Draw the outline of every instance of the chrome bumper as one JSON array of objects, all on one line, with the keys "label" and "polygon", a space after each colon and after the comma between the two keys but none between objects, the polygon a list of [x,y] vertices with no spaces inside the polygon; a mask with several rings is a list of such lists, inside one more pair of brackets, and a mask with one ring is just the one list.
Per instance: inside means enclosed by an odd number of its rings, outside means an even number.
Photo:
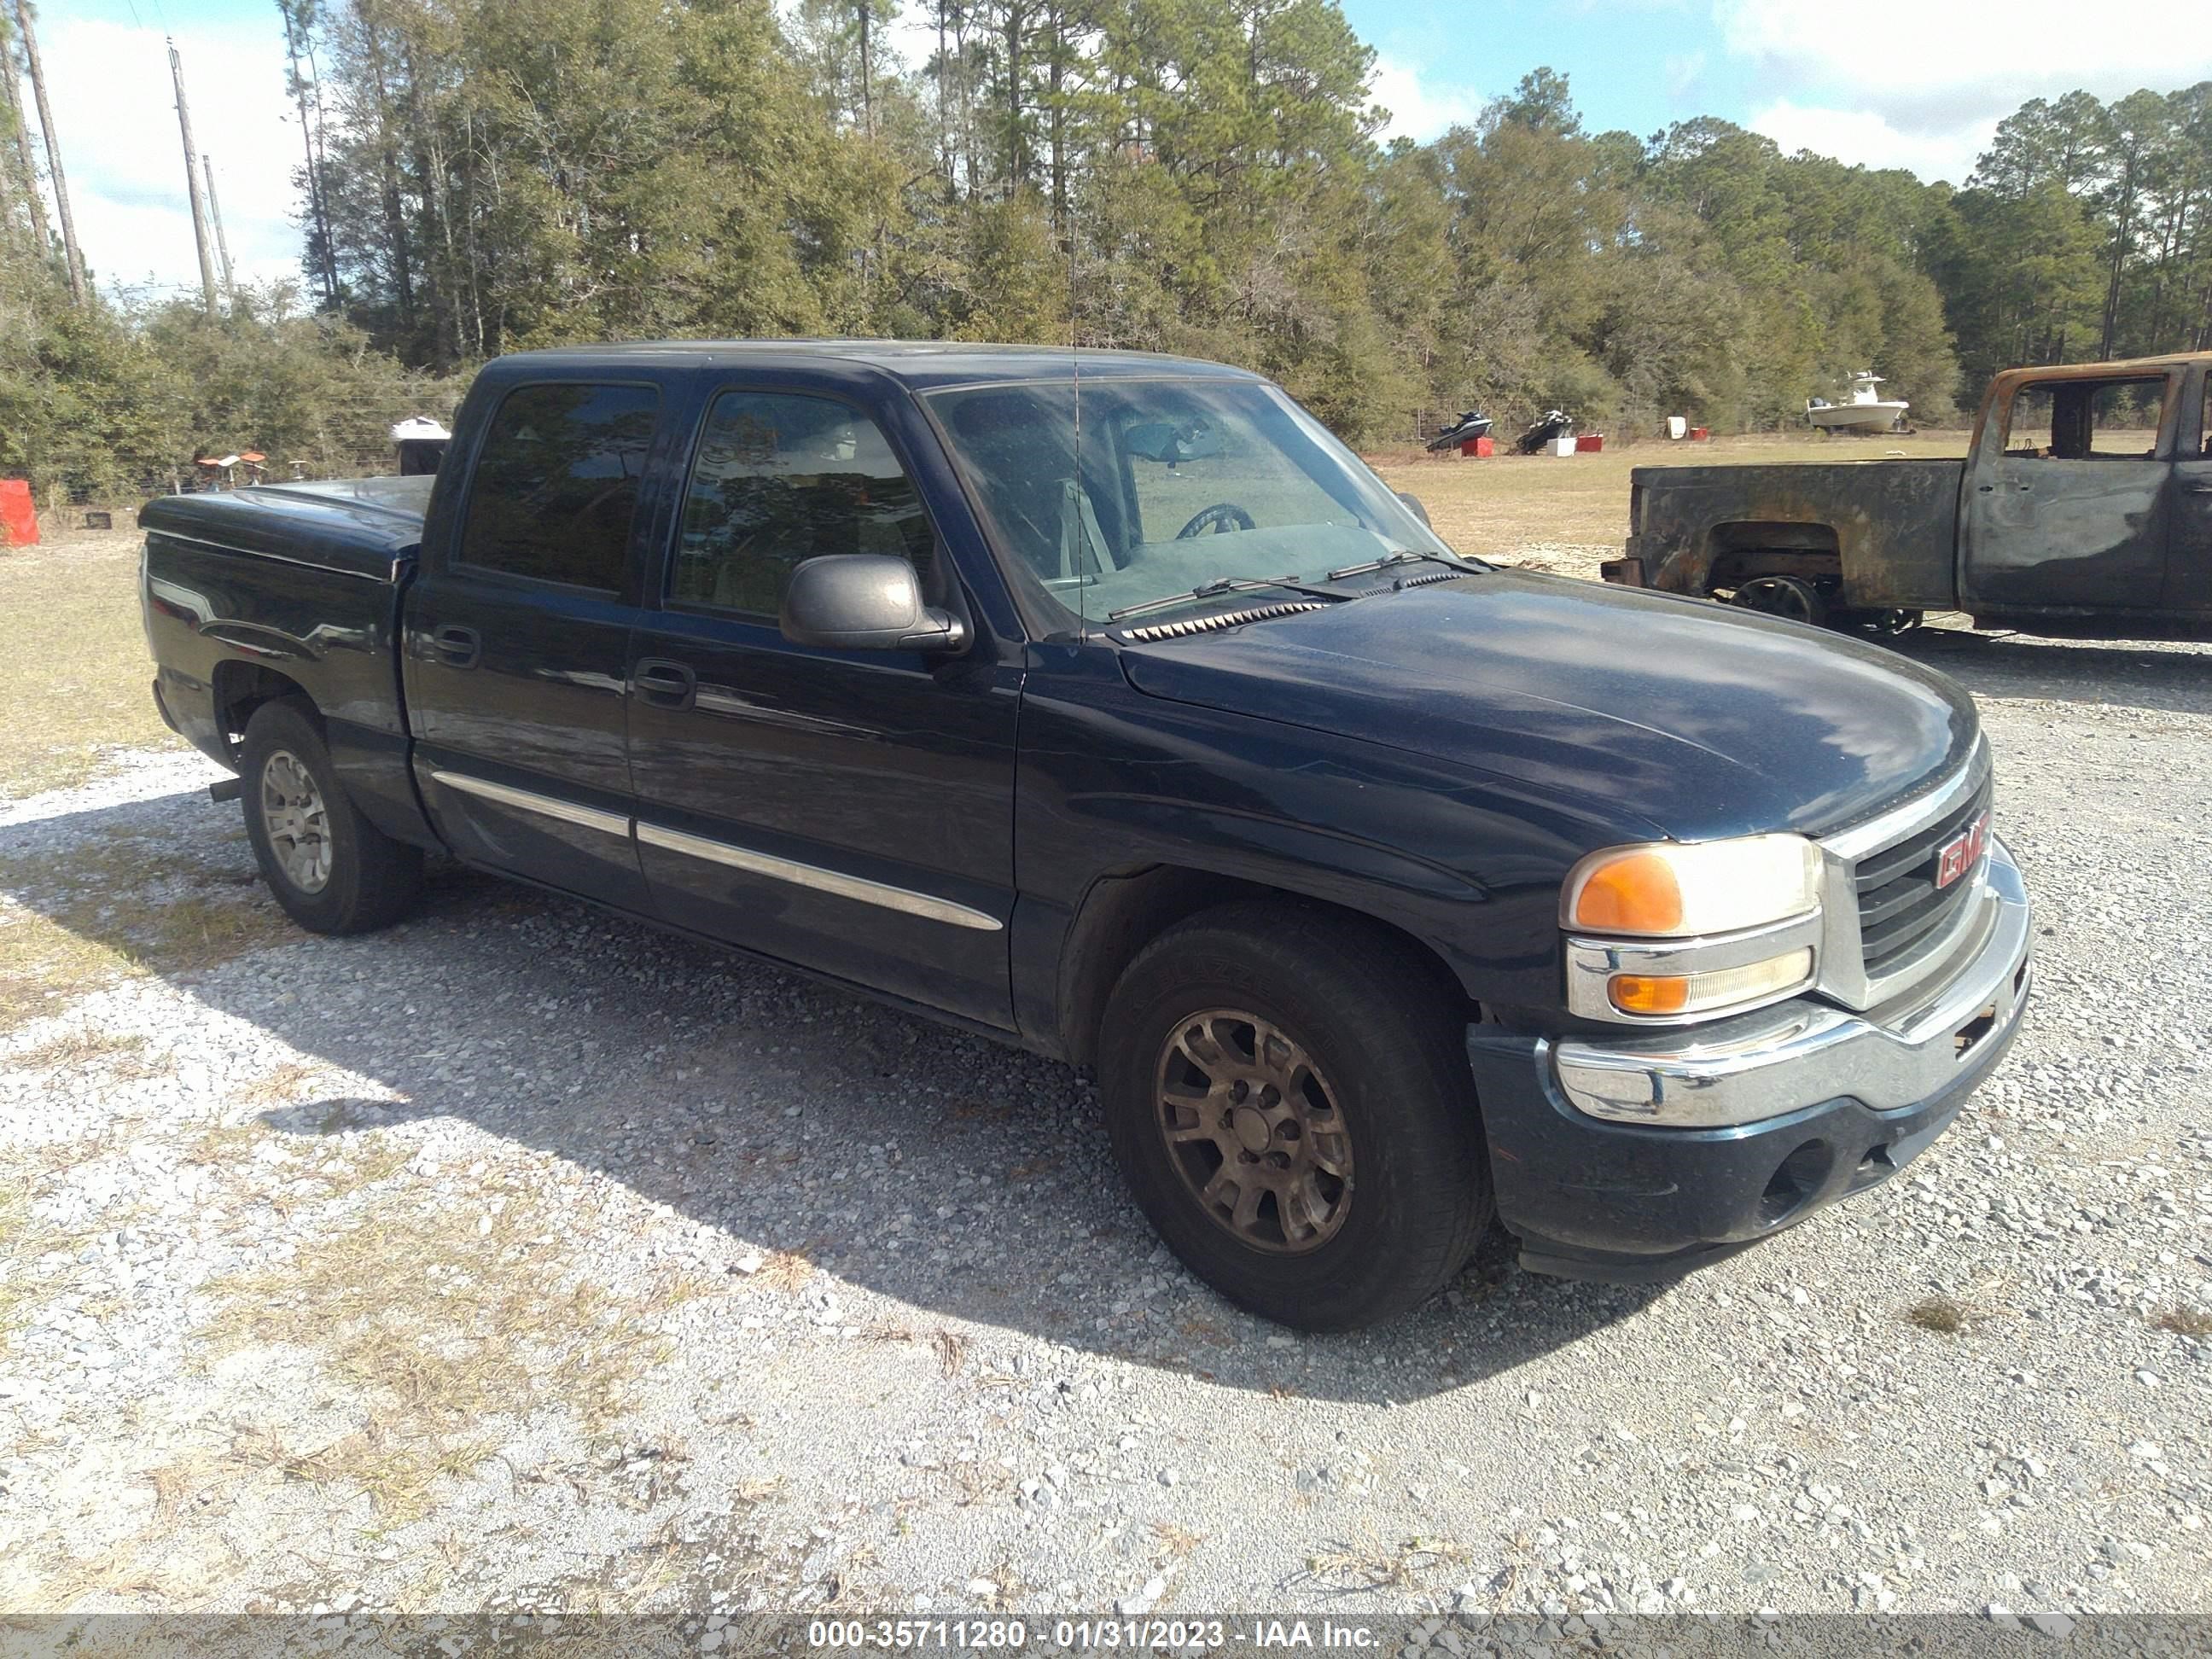
[{"label": "chrome bumper", "polygon": [[1576,1037],[1542,1044],[1565,1097],[1583,1113],[1610,1121],[1662,1127],[1709,1127],[1749,1123],[1846,1097],[1876,1112],[1897,1109],[1927,1100],[2002,1051],[2022,1015],[2030,979],[2031,911],[2019,871],[2001,842],[1992,839],[1975,921],[1964,929],[1951,964],[1917,987],[1903,1007],[1856,1013],[1804,1000],[1690,1030],[1599,1043]]}]

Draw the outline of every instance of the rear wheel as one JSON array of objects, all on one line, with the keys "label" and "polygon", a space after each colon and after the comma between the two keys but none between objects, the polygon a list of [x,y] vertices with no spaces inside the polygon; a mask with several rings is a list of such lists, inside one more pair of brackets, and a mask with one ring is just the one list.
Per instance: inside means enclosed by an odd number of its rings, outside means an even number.
[{"label": "rear wheel", "polygon": [[1409,1309],[1448,1283],[1465,1263],[1492,1210],[1474,1091],[1460,1042],[1465,1018],[1449,994],[1405,963],[1403,947],[1378,930],[1310,908],[1256,903],[1213,910],[1174,927],[1139,954],[1112,993],[1102,1031],[1100,1078],[1110,1137],[1123,1172],[1154,1227],[1194,1272],[1232,1300],[1284,1324],[1319,1330],[1353,1328]]},{"label": "rear wheel", "polygon": [[1816,627],[1826,625],[1829,616],[1829,602],[1825,593],[1812,582],[1793,575],[1769,574],[1753,577],[1737,587],[1730,601],[1736,605]]},{"label": "rear wheel", "polygon": [[250,718],[240,748],[246,827],[259,866],[280,906],[301,927],[322,933],[343,934],[373,931],[397,921],[415,905],[422,888],[422,851],[387,836],[357,810],[338,781],[323,733],[309,704],[289,697],[263,704]]}]

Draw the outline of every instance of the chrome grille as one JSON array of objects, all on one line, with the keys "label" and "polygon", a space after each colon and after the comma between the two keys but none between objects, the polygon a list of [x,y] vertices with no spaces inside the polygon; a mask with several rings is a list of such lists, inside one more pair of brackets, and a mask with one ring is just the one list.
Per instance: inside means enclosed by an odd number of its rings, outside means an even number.
[{"label": "chrome grille", "polygon": [[1943,888],[1935,884],[1941,849],[1989,809],[1991,792],[1987,780],[1968,801],[1894,844],[1866,854],[1853,867],[1852,880],[1856,899],[1863,962],[1869,976],[1878,975],[1906,959],[1921,943],[1941,933],[1977,887],[1972,871]]}]

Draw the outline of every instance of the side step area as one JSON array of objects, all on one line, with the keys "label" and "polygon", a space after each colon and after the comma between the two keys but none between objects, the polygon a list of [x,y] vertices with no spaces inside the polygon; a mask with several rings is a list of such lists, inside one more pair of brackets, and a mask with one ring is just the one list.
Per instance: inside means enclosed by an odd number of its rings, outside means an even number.
[{"label": "side step area", "polygon": [[228,803],[240,799],[243,792],[243,780],[238,777],[234,776],[212,782],[208,786],[208,793],[211,802],[217,804]]}]

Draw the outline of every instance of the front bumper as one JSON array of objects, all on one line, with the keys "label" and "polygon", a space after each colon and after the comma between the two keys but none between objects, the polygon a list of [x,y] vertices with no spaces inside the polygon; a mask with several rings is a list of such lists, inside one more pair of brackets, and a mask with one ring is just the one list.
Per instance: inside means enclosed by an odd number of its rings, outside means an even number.
[{"label": "front bumper", "polygon": [[2029,990],[2032,915],[2018,870],[2002,845],[1991,843],[1981,917],[1952,969],[1915,993],[1908,1006],[1857,1014],[1805,1000],[1699,1028],[1602,1041],[1544,1038],[1473,1026],[1468,1042],[1488,1136],[1500,1218],[1522,1240],[1524,1266],[1573,1277],[1641,1281],[1669,1277],[1733,1253],[1841,1198],[1885,1181],[1941,1133],[2016,1036]]}]

